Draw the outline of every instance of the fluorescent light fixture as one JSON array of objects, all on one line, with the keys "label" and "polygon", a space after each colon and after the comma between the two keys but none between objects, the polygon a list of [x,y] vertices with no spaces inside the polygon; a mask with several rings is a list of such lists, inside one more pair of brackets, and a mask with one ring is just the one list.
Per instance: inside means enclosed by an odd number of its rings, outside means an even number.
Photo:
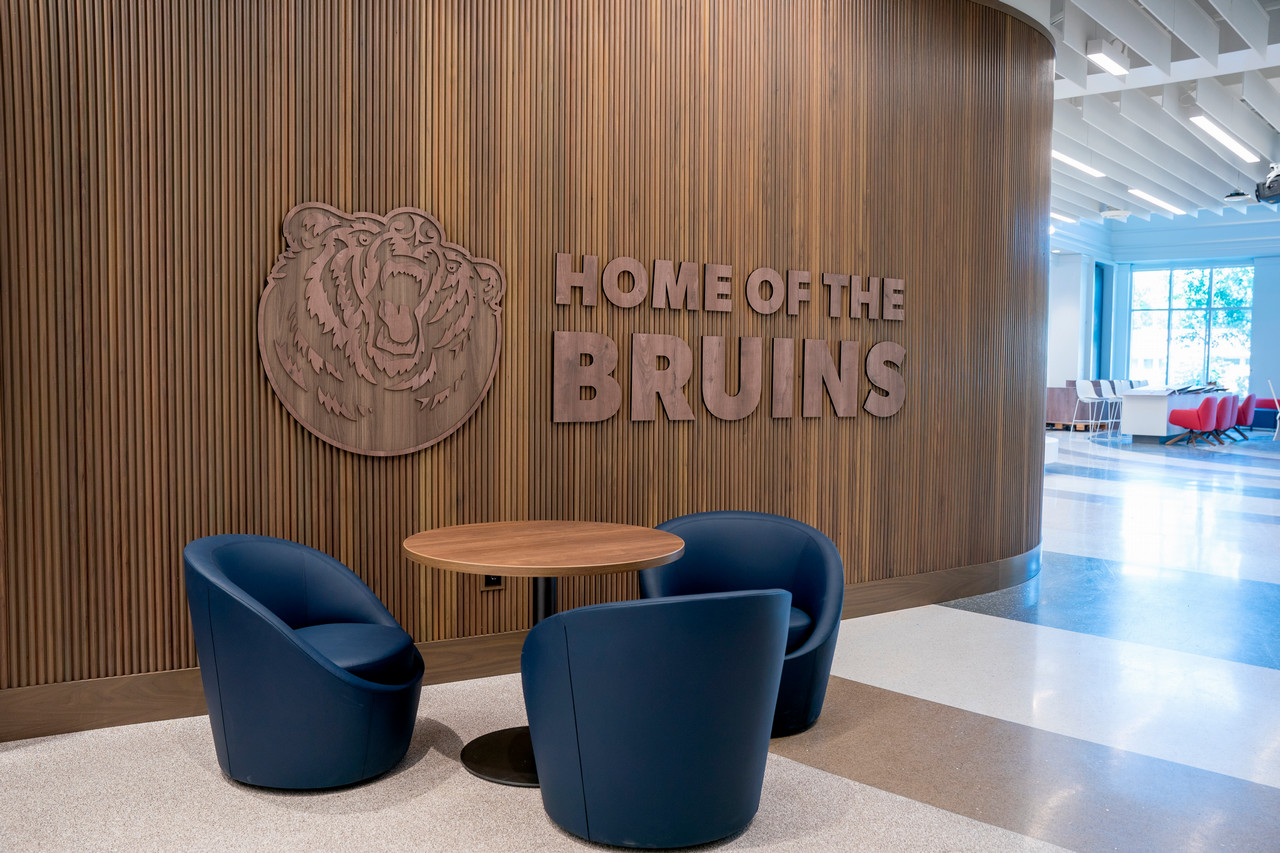
[{"label": "fluorescent light fixture", "polygon": [[1185,211],[1151,195],[1139,189],[1129,188],[1128,192],[1135,196],[1170,212],[1176,215],[1184,215]]},{"label": "fluorescent light fixture", "polygon": [[1066,155],[1056,150],[1051,150],[1051,157],[1086,174],[1096,178],[1106,177],[1104,173]]},{"label": "fluorescent light fixture", "polygon": [[1191,121],[1247,163],[1257,163],[1260,159],[1218,125],[1205,115],[1191,116]]},{"label": "fluorescent light fixture", "polygon": [[1050,217],[1059,221],[1066,223],[1074,223],[1077,221],[1075,219],[1065,216],[1055,212],[1051,212]]},{"label": "fluorescent light fixture", "polygon": [[1112,76],[1125,76],[1129,71],[1129,60],[1120,49],[1108,41],[1098,39],[1087,42],[1086,57]]}]

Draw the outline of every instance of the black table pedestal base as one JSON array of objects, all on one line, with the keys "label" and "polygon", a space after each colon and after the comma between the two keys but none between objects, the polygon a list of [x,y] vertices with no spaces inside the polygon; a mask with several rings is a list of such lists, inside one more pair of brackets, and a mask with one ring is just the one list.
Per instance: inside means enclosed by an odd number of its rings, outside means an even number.
[{"label": "black table pedestal base", "polygon": [[466,744],[461,751],[461,762],[469,772],[487,781],[519,787],[539,787],[528,726],[521,726],[491,732],[480,736]]}]

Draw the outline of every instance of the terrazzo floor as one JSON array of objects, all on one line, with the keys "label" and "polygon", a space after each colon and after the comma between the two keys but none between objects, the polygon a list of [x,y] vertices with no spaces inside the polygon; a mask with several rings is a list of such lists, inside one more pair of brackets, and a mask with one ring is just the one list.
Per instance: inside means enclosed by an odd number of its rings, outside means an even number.
[{"label": "terrazzo floor", "polygon": [[[844,621],[823,716],[809,732],[773,742],[759,814],[742,834],[706,847],[726,850],[839,851],[1280,851],[1280,444],[1261,439],[1207,450],[1062,434],[1059,461],[1046,466],[1042,573],[1030,583],[981,597]],[[306,850],[553,851],[596,847],[559,831],[545,816],[536,790],[499,787],[470,776],[457,762],[461,744],[479,733],[524,722],[518,678],[512,675],[425,688],[413,743],[402,765],[373,784],[323,793],[293,794],[258,790],[227,781],[218,770],[205,717],[0,744],[0,850]]]}]

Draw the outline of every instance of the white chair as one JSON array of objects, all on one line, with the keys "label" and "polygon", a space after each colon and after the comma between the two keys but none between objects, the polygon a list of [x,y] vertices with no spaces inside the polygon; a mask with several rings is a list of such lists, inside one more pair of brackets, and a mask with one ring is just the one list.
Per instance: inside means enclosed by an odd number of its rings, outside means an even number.
[{"label": "white chair", "polygon": [[[1106,412],[1107,401],[1095,393],[1092,382],[1086,379],[1079,379],[1074,382],[1077,398],[1071,426],[1073,433],[1079,423],[1092,424],[1099,424],[1104,422],[1097,416]],[[1085,410],[1085,419],[1081,421],[1080,414],[1082,406]]]},{"label": "white chair", "polygon": [[1120,415],[1123,401],[1118,392],[1114,390],[1111,382],[1107,380],[1097,380],[1100,391],[1099,395],[1106,405],[1106,420],[1109,425],[1114,423],[1115,431],[1119,432]]}]

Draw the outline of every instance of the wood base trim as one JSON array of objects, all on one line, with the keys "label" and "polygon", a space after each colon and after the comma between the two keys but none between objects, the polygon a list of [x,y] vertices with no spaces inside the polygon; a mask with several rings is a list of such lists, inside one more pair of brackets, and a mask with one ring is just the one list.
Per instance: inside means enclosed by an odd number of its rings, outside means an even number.
[{"label": "wood base trim", "polygon": [[1041,547],[1037,546],[1023,554],[1000,560],[897,578],[846,585],[842,618],[850,618],[932,604],[936,604],[1016,586],[1038,575],[1041,568]]},{"label": "wood base trim", "polygon": [[[184,669],[0,690],[0,742],[115,726],[207,714],[198,668]],[[900,578],[847,585],[842,616],[848,618],[947,601],[1018,585],[1040,572],[1040,547],[1009,559]],[[424,686],[518,672],[521,650],[527,630],[417,644],[427,665]]]},{"label": "wood base trim", "polygon": [[[208,713],[198,667],[175,670],[0,690],[0,742],[116,726],[201,715]],[[527,631],[518,631],[416,644],[426,663],[425,685],[519,672],[520,654]]]},{"label": "wood base trim", "polygon": [[207,714],[198,668],[188,668],[160,672],[100,678],[0,690],[0,742],[115,726]]}]

